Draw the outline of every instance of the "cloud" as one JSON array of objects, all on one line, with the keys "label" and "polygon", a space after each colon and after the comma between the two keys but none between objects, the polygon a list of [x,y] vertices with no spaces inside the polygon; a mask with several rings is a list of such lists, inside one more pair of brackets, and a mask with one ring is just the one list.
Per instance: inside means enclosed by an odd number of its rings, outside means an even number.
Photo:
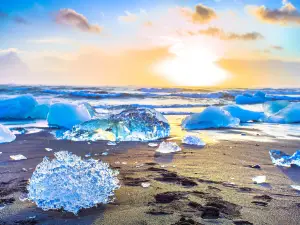
[{"label": "cloud", "polygon": [[271,49],[281,51],[285,49],[282,47],[282,46],[274,45],[270,47]]},{"label": "cloud", "polygon": [[120,22],[130,23],[135,22],[137,21],[138,17],[137,15],[129,12],[130,11],[125,11],[125,14],[127,15],[123,16],[119,16],[118,19]]},{"label": "cloud", "polygon": [[221,39],[222,40],[226,40],[230,41],[233,40],[252,41],[262,39],[264,38],[263,35],[257,32],[250,32],[241,34],[230,32],[227,33],[221,29],[216,27],[210,27],[204,30],[200,30],[196,32],[189,31],[188,34],[192,36],[195,35],[199,35],[197,34],[203,35],[210,36]]},{"label": "cloud", "polygon": [[208,7],[202,4],[197,4],[199,5],[196,5],[194,10],[193,10],[189,8],[180,8],[181,13],[185,16],[189,18],[193,23],[198,23],[202,24],[210,22],[211,20],[216,18],[217,16],[216,11],[215,13],[214,9]]},{"label": "cloud", "polygon": [[13,18],[13,21],[19,24],[29,24],[29,22],[25,19],[23,17],[17,16]]},{"label": "cloud", "polygon": [[15,48],[10,48],[6,49],[0,49],[0,56],[2,54],[17,53],[19,52],[19,50]]},{"label": "cloud", "polygon": [[56,15],[55,19],[56,23],[61,24],[75,28],[84,32],[95,33],[99,33],[102,31],[102,27],[101,27],[97,25],[90,24],[86,17],[81,14],[78,13],[72,9],[61,9]]},{"label": "cloud", "polygon": [[28,42],[38,44],[67,44],[74,43],[74,41],[70,39],[64,38],[47,38],[43,39],[40,39],[28,40]]},{"label": "cloud", "polygon": [[264,22],[270,23],[274,23],[283,25],[292,24],[296,24],[300,25],[300,13],[293,4],[287,1],[288,0],[283,0],[282,3],[282,7],[278,9],[270,9],[263,5],[261,6],[253,6],[248,7],[249,12],[255,16],[259,19]]}]

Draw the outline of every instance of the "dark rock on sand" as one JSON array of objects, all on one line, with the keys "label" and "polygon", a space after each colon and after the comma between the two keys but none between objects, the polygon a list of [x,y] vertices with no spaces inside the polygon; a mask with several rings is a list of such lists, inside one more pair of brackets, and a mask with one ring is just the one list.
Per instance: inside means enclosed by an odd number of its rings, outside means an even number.
[{"label": "dark rock on sand", "polygon": [[199,185],[194,181],[191,179],[184,177],[178,176],[177,173],[169,172],[161,173],[162,177],[154,178],[155,180],[163,182],[174,183],[181,185],[185,187],[191,187]]},{"label": "dark rock on sand", "polygon": [[258,195],[260,196],[255,196],[252,198],[257,199],[263,201],[270,202],[273,198],[267,195]]},{"label": "dark rock on sand", "polygon": [[174,213],[172,210],[163,208],[153,208],[155,209],[151,209],[145,213],[152,215],[170,215]]},{"label": "dark rock on sand", "polygon": [[232,222],[236,225],[254,225],[254,224],[248,221],[240,220],[238,221],[234,221]]},{"label": "dark rock on sand", "polygon": [[8,205],[6,204],[11,204],[15,202],[15,199],[13,198],[7,198],[3,199],[0,199],[0,205],[3,204]]},{"label": "dark rock on sand", "polygon": [[149,180],[141,178],[140,178],[124,177],[123,182],[126,186],[141,186],[141,183],[148,182],[149,182]]},{"label": "dark rock on sand", "polygon": [[261,206],[265,207],[269,204],[267,202],[257,201],[253,201],[250,203],[257,205],[257,206]]},{"label": "dark rock on sand", "polygon": [[205,206],[203,209],[203,211],[201,217],[204,219],[215,219],[219,218],[220,212],[220,210],[218,208],[210,206]]},{"label": "dark rock on sand", "polygon": [[249,167],[253,169],[261,169],[261,166],[257,164],[255,165],[250,165],[246,166]]},{"label": "dark rock on sand", "polygon": [[171,225],[202,225],[201,223],[197,222],[190,218],[181,217],[181,219],[177,222]]},{"label": "dark rock on sand", "polygon": [[242,207],[233,203],[222,200],[215,200],[211,202],[209,202],[205,205],[208,206],[216,208],[220,211],[220,213],[226,214],[228,216],[232,217],[236,217],[240,216],[240,211],[242,208]]},{"label": "dark rock on sand", "polygon": [[178,200],[185,196],[185,193],[181,192],[163,192],[165,193],[160,193],[155,195],[156,204],[157,203],[162,203],[164,204],[173,202],[174,200]]}]

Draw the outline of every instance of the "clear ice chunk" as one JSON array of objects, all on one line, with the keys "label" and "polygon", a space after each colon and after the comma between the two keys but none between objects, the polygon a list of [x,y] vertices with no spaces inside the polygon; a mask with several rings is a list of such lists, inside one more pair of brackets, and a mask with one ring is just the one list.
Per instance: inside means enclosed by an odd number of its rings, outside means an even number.
[{"label": "clear ice chunk", "polygon": [[299,123],[300,121],[300,104],[299,102],[297,103],[291,103],[287,106],[273,115],[269,116],[266,120],[266,122],[273,123],[287,124],[294,123]]},{"label": "clear ice chunk", "polygon": [[228,112],[224,110],[219,107],[214,106],[210,106],[205,109],[200,113],[196,113],[186,117],[182,122],[181,126],[185,129],[190,130],[204,129],[213,128],[217,128],[234,127],[238,126],[240,121],[239,119],[234,117]]},{"label": "clear ice chunk", "polygon": [[187,135],[182,139],[182,143],[189,145],[204,146],[207,144],[201,140],[198,136],[194,135]]},{"label": "clear ice chunk", "polygon": [[45,148],[45,150],[49,152],[49,151],[53,151],[53,149],[49,148]]},{"label": "clear ice chunk", "polygon": [[181,151],[181,148],[174,142],[162,142],[159,146],[159,148],[155,151],[157,152],[165,154],[169,153],[173,153],[176,152]]},{"label": "clear ice chunk", "polygon": [[300,191],[300,185],[291,185],[292,188],[298,191]]},{"label": "clear ice chunk", "polygon": [[72,127],[78,124],[91,120],[92,118],[89,111],[86,107],[85,105],[76,105],[68,103],[56,103],[52,105],[51,106],[48,115],[47,120],[49,125],[61,127],[69,129],[72,129]]},{"label": "clear ice chunk", "polygon": [[0,144],[3,143],[11,142],[15,140],[16,138],[16,136],[6,127],[0,124]]},{"label": "clear ice chunk", "polygon": [[100,118],[91,120],[74,127],[71,131],[64,132],[63,139],[66,139],[76,141],[95,141],[99,140],[122,141],[149,141],[156,140],[162,138],[168,137],[170,133],[170,126],[168,122],[164,116],[160,113],[153,109],[137,108],[130,108],[124,110],[117,114],[113,114],[107,118]]},{"label": "clear ice chunk", "polygon": [[257,176],[252,178],[252,181],[256,184],[261,184],[266,182],[266,176],[262,175],[263,176]]},{"label": "clear ice chunk", "polygon": [[60,209],[77,214],[80,209],[93,207],[101,203],[105,204],[111,202],[115,190],[119,188],[119,182],[117,178],[118,172],[110,169],[108,164],[103,162],[92,159],[85,160],[78,156],[66,151],[62,151],[54,154],[55,157],[51,162],[46,156],[43,160],[36,168],[27,187],[29,200],[35,202],[37,206],[45,210],[56,209]]},{"label": "clear ice chunk", "polygon": [[142,182],[141,185],[143,188],[147,188],[151,186],[152,185],[148,182]]},{"label": "clear ice chunk", "polygon": [[21,160],[26,160],[27,159],[24,155],[18,154],[16,155],[11,155],[10,157],[11,159],[16,161]]},{"label": "clear ice chunk", "polygon": [[261,121],[264,117],[265,116],[264,112],[258,112],[245,109],[242,108],[236,105],[229,105],[222,108],[227,111],[234,117],[240,119],[240,122],[257,121]]},{"label": "clear ice chunk", "polygon": [[279,150],[273,150],[269,151],[270,156],[273,163],[274,164],[277,166],[287,167],[291,167],[291,165],[295,165],[300,166],[300,150],[297,150],[293,155],[289,155]]}]

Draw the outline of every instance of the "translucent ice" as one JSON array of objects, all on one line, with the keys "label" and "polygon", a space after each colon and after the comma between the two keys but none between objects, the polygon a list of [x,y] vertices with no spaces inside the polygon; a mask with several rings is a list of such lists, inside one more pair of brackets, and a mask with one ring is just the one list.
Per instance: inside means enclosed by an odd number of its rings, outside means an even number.
[{"label": "translucent ice", "polygon": [[291,167],[291,165],[295,165],[300,166],[300,150],[296,151],[293,155],[289,155],[279,150],[273,150],[269,151],[269,153],[272,161],[276,166]]},{"label": "translucent ice", "polygon": [[80,209],[85,208],[89,208],[101,203],[105,204],[111,201],[115,190],[119,188],[117,176],[118,173],[110,169],[108,164],[92,159],[84,160],[77,156],[65,151],[54,153],[55,157],[51,162],[46,156],[40,164],[38,164],[30,180],[28,187],[28,198],[44,210],[57,209],[62,209],[77,214]]},{"label": "translucent ice", "polygon": [[292,188],[298,191],[300,191],[300,185],[291,185]]},{"label": "translucent ice", "polygon": [[122,111],[118,114],[114,114],[107,118],[102,118],[91,120],[74,127],[71,131],[65,133],[63,138],[72,140],[93,141],[101,140],[120,141],[148,141],[155,140],[169,136],[170,130],[170,126],[168,122],[165,117],[154,109],[134,108],[130,108]]},{"label": "translucent ice", "polygon": [[174,142],[162,142],[159,146],[159,148],[155,151],[157,152],[166,154],[167,153],[172,153],[176,152],[181,151],[181,148]]},{"label": "translucent ice", "polygon": [[258,112],[245,109],[242,108],[236,105],[230,105],[223,107],[223,109],[229,112],[232,116],[237,118],[240,119],[241,122],[255,121],[259,121],[263,119],[264,117],[264,113],[262,112]]},{"label": "translucent ice", "polygon": [[194,135],[187,135],[183,138],[182,143],[190,145],[203,146],[207,145],[205,143],[205,142],[202,141],[198,136]]},{"label": "translucent ice", "polygon": [[49,112],[50,106],[49,104],[39,104],[37,105],[36,105],[34,109],[29,113],[29,117],[33,119],[47,119],[47,116]]},{"label": "translucent ice", "polygon": [[12,155],[9,157],[13,160],[17,160],[15,161],[22,160],[28,159],[23,155],[20,154],[16,155]]},{"label": "translucent ice", "polygon": [[278,112],[289,105],[290,104],[289,101],[283,100],[279,100],[277,101],[269,101],[265,103],[264,104],[264,110],[266,114],[270,115],[274,114]]},{"label": "translucent ice", "polygon": [[158,145],[158,143],[148,143],[148,146],[151,147],[157,147]]},{"label": "translucent ice", "polygon": [[45,148],[46,152],[47,150],[48,152],[54,150],[50,148]]},{"label": "translucent ice", "polygon": [[294,123],[299,123],[300,121],[300,103],[290,103],[288,106],[279,111],[273,115],[272,115],[266,119],[266,122],[273,123],[281,123],[285,124]]},{"label": "translucent ice", "polygon": [[189,116],[185,118],[182,122],[182,126],[184,129],[191,130],[201,129],[214,128],[230,127],[234,127],[239,125],[240,120],[231,116],[230,113],[218,107],[213,106],[209,106],[211,107],[208,107],[200,113],[196,113]]},{"label": "translucent ice", "polygon": [[16,136],[6,127],[0,124],[0,144],[3,143],[11,142],[15,140],[16,138]]},{"label": "translucent ice", "polygon": [[254,104],[263,103],[267,101],[266,97],[264,92],[259,91],[253,95],[246,93],[242,95],[237,95],[235,98],[236,103],[239,104]]},{"label": "translucent ice", "polygon": [[257,177],[253,177],[252,180],[255,184],[261,184],[266,182],[266,176],[255,176]]},{"label": "translucent ice", "polygon": [[68,129],[72,129],[73,126],[87,121],[92,119],[90,118],[92,118],[89,111],[86,107],[85,105],[77,105],[66,103],[56,103],[52,105],[51,105],[47,119],[49,125],[50,125],[67,128]]}]

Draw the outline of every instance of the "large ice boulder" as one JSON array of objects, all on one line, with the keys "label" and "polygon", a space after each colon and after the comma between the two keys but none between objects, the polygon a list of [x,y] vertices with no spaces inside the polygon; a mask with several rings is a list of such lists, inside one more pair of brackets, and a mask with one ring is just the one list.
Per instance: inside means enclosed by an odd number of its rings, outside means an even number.
[{"label": "large ice boulder", "polygon": [[273,123],[281,123],[285,124],[294,123],[300,123],[300,103],[290,103],[288,106],[279,111],[273,115],[272,115],[267,118],[266,117],[266,122]]},{"label": "large ice boulder", "polygon": [[117,172],[110,169],[108,164],[103,162],[92,159],[84,160],[80,157],[66,151],[56,152],[55,157],[51,162],[46,156],[43,160],[36,168],[31,177],[28,187],[28,198],[44,210],[57,209],[62,209],[77,214],[80,209],[93,207],[101,203],[105,204],[111,201],[115,190],[119,188],[117,176]]},{"label": "large ice boulder", "polygon": [[72,129],[72,127],[76,125],[87,121],[92,119],[92,116],[91,116],[89,111],[84,104],[78,105],[67,103],[56,103],[52,105],[51,106],[48,115],[47,120],[49,125],[53,126],[64,127],[62,128]]},{"label": "large ice boulder", "polygon": [[266,94],[264,92],[258,91],[253,95],[246,93],[245,93],[241,95],[237,95],[235,98],[235,102],[238,104],[254,104],[263,103],[267,101]]},{"label": "large ice boulder", "polygon": [[6,127],[0,124],[0,144],[3,143],[11,142],[15,140],[16,138],[16,136]]},{"label": "large ice boulder", "polygon": [[30,114],[34,109],[38,103],[33,96],[29,95],[24,95],[20,96],[8,99],[0,100],[0,119],[25,119],[29,118]]},{"label": "large ice boulder", "polygon": [[290,103],[289,101],[285,100],[279,100],[277,101],[269,101],[265,103],[264,102],[263,108],[264,106],[264,110],[267,115],[271,115],[276,113],[278,112],[289,105]]},{"label": "large ice boulder", "polygon": [[49,112],[50,106],[49,104],[39,104],[37,105],[36,105],[34,109],[29,113],[28,117],[34,119],[47,119],[47,116]]},{"label": "large ice boulder", "polygon": [[289,155],[279,150],[271,150],[269,153],[272,161],[273,163],[274,164],[278,166],[289,167],[291,167],[291,165],[295,165],[300,166],[300,150],[296,151],[293,155]]},{"label": "large ice boulder", "polygon": [[234,127],[238,126],[240,121],[239,119],[234,117],[228,112],[218,107],[214,106],[209,106],[211,107],[208,107],[200,113],[196,113],[186,117],[182,122],[181,126],[185,129],[190,130],[204,129],[213,128],[219,128]]},{"label": "large ice boulder", "polygon": [[170,133],[170,126],[168,122],[164,116],[160,113],[153,109],[137,108],[130,108],[124,110],[117,114],[114,114],[106,118],[100,118],[91,120],[73,127],[72,131],[67,131],[62,138],[77,141],[95,141],[99,140],[122,141],[149,141],[156,140],[162,138],[168,137]]},{"label": "large ice boulder", "polygon": [[264,117],[264,113],[262,112],[258,112],[245,109],[242,108],[236,105],[230,105],[223,107],[223,109],[229,112],[232,116],[237,118],[240,119],[241,122],[255,121],[259,121],[263,119]]}]

